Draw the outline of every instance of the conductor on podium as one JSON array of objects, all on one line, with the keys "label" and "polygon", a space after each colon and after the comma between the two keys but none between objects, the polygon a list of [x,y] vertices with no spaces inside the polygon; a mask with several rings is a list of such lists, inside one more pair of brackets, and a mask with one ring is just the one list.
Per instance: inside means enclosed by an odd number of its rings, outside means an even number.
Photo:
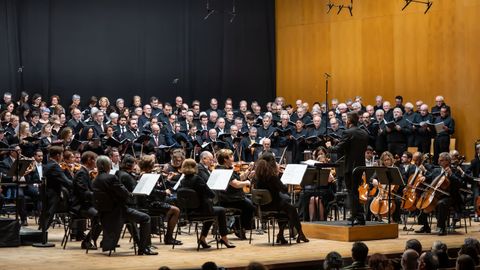
[{"label": "conductor on podium", "polygon": [[351,204],[351,215],[349,219],[353,225],[365,225],[365,220],[363,207],[360,206],[358,188],[362,177],[353,177],[353,170],[359,166],[365,166],[365,157],[364,155],[368,145],[369,134],[363,129],[358,127],[359,116],[358,116],[357,112],[349,112],[347,115],[347,120],[346,124],[347,128],[343,133],[339,143],[334,146],[330,146],[329,149],[332,152],[338,152],[344,155],[345,161],[345,183],[349,196],[352,200]]}]

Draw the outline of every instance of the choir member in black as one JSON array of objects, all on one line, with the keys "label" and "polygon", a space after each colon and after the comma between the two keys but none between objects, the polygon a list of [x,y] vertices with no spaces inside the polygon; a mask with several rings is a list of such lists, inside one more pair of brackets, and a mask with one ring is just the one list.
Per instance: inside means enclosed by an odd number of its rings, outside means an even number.
[{"label": "choir member in black", "polygon": [[259,138],[257,136],[257,128],[253,127],[251,127],[248,133],[248,137],[243,138],[240,145],[241,146],[242,154],[242,161],[251,162],[255,161],[258,157],[258,151],[256,151],[255,143],[256,144],[260,143],[259,142]]},{"label": "choir member in black", "polygon": [[53,135],[52,132],[52,126],[50,123],[46,123],[48,124],[43,125],[41,130],[40,137],[40,149],[41,149],[47,153],[47,147],[51,145],[52,143],[53,142],[57,140],[57,136]]},{"label": "choir member in black", "polygon": [[384,111],[382,110],[377,110],[375,113],[376,120],[372,125],[372,131],[371,135],[375,136],[375,141],[374,148],[379,155],[385,151],[387,151],[388,146],[387,141],[386,130],[384,118]]},{"label": "choir member in black", "polygon": [[[39,222],[39,229],[47,230],[52,222],[55,214],[65,202],[64,200],[68,197],[68,191],[72,186],[72,181],[66,177],[59,164],[63,159],[63,148],[59,146],[52,146],[49,150],[49,162],[42,168],[44,169],[43,174],[46,178],[47,184],[46,194],[47,198],[47,205],[43,207]],[[64,211],[67,209],[60,209]]]},{"label": "choir member in black", "polygon": [[339,125],[339,120],[336,118],[332,118],[328,120],[330,125],[328,129],[328,134],[334,136],[332,137],[341,138],[343,133],[345,129]]},{"label": "choir member in black", "polygon": [[[34,135],[36,135],[40,133],[41,129],[44,124],[40,123],[39,121],[39,117],[38,113],[34,112],[31,113],[30,126],[30,132]],[[47,122],[48,124],[48,121]]]},{"label": "choir member in black", "polygon": [[[204,180],[197,175],[197,169],[198,167],[196,163],[193,159],[186,159],[183,163],[181,169],[182,172],[185,176],[180,184],[180,188],[189,188],[195,190],[200,203],[199,208],[194,210],[197,213],[208,215],[213,215],[217,216],[218,226],[219,233],[221,237],[219,242],[223,244],[228,248],[234,248],[235,246],[228,241],[227,234],[228,232],[226,223],[225,208],[218,206],[213,206],[212,200],[215,196],[215,193],[209,188]],[[198,244],[203,248],[210,248],[211,246],[205,241],[213,222],[205,222],[203,225]]]},{"label": "choir member in black", "polygon": [[266,114],[263,118],[262,120],[262,124],[263,124],[261,127],[257,128],[258,137],[261,139],[266,138],[270,138],[273,134],[275,131],[275,129],[272,124],[272,120],[270,114]]},{"label": "choir member in black", "polygon": [[391,109],[391,105],[389,101],[384,101],[383,105],[384,117],[386,120],[387,121],[392,121],[394,120],[393,109]]},{"label": "choir member in black", "polygon": [[102,247],[103,251],[114,250],[118,242],[125,221],[140,223],[140,231],[139,235],[135,225],[134,239],[138,239],[138,255],[157,255],[158,253],[151,250],[149,243],[151,242],[150,233],[151,230],[150,217],[146,214],[129,207],[127,204],[128,200],[132,195],[119,180],[117,176],[109,174],[111,167],[111,160],[106,156],[99,156],[96,161],[96,165],[98,170],[98,175],[92,183],[93,192],[97,202],[96,206],[100,214],[100,219],[103,231],[103,236]]},{"label": "choir member in black", "polygon": [[[82,242],[81,247],[84,249],[97,249],[96,242],[100,234],[101,230],[98,218],[98,212],[93,205],[93,195],[92,182],[95,176],[96,171],[95,168],[96,164],[95,163],[97,156],[94,152],[87,151],[82,154],[81,161],[81,168],[76,173],[73,179],[72,209],[77,216],[91,219],[92,226],[90,231]],[[84,233],[81,231],[77,231],[76,236]],[[76,228],[82,228],[80,226]]]},{"label": "choir member in black", "polygon": [[152,133],[150,135],[150,139],[148,143],[144,148],[145,148],[144,152],[147,153],[154,153],[158,163],[164,164],[164,163],[168,162],[168,149],[166,148],[160,148],[160,146],[167,146],[165,135],[160,132],[160,126],[157,124],[153,124],[152,123],[151,128]]},{"label": "choir member in black", "polygon": [[127,117],[123,115],[120,115],[118,120],[118,124],[119,125],[115,126],[115,135],[117,139],[120,138],[124,138],[124,134],[128,131],[127,122]]},{"label": "choir member in black", "polygon": [[414,111],[414,107],[412,103],[408,102],[407,102],[404,107],[404,111],[403,116],[404,120],[407,121],[408,126],[411,131],[407,136],[407,146],[410,147],[414,147],[416,146],[415,141],[415,132],[413,132],[413,123],[418,123],[419,114]]},{"label": "choir member in black", "polygon": [[[278,167],[275,161],[275,157],[268,153],[266,153],[259,158],[256,163],[255,174],[255,184],[257,189],[267,189],[271,194],[272,202],[266,205],[260,206],[265,210],[275,210],[284,212],[288,217],[289,222],[288,223],[296,229],[298,233],[297,239],[297,243],[304,242],[309,242],[302,230],[302,227],[295,207],[288,203],[288,195],[284,194],[287,190],[280,180]],[[286,244],[288,243],[284,236],[284,230],[287,224],[279,221],[279,231],[276,242],[282,244]]]},{"label": "choir member in black", "polygon": [[105,134],[107,126],[104,121],[105,120],[105,116],[103,111],[100,110],[96,112],[93,117],[94,117],[93,125],[96,136],[99,137],[103,134]]},{"label": "choir member in black", "polygon": [[422,104],[419,111],[418,115],[417,120],[412,128],[414,132],[415,136],[415,144],[419,152],[426,153],[430,153],[431,141],[432,135],[432,131],[428,125],[426,124],[427,122],[432,123],[433,119],[432,115],[428,111],[428,104]]},{"label": "choir member in black", "polygon": [[410,130],[406,121],[402,115],[402,111],[400,108],[396,108],[393,110],[394,120],[394,127],[385,126],[388,146],[388,151],[392,153],[395,156],[399,156],[407,150],[407,140],[409,133],[410,135]]},{"label": "choir member in black", "polygon": [[[250,199],[246,198],[243,188],[250,186],[251,182],[248,178],[251,173],[250,169],[240,175],[234,171],[226,191],[220,191],[218,194],[219,205],[228,208],[234,208],[242,210],[240,220],[242,231],[238,231],[239,227],[236,223],[237,233],[241,239],[246,239],[244,230],[248,230],[251,229],[253,215],[254,215],[255,208]],[[217,154],[217,164],[216,169],[233,169],[233,152],[228,149],[221,149]]]},{"label": "choir member in black", "polygon": [[455,128],[455,124],[454,120],[450,116],[450,109],[445,106],[440,109],[440,113],[439,117],[436,117],[434,121],[435,124],[443,122],[444,126],[442,131],[436,133],[434,141],[434,161],[436,161],[438,157],[439,153],[445,152],[449,152],[450,140],[450,136],[454,134]]},{"label": "choir member in black", "polygon": [[[271,139],[267,138],[264,138],[262,141],[262,148],[259,153],[258,156],[260,156],[266,153],[269,153],[278,159],[281,158],[281,154],[279,153],[277,149],[271,147],[272,145]],[[280,160],[279,161],[280,163]]]},{"label": "choir member in black", "polygon": [[[180,211],[178,207],[169,204],[165,202],[166,196],[170,195],[169,190],[163,190],[159,188],[154,188],[150,196],[146,198],[138,198],[138,207],[140,208],[147,209],[151,215],[158,215],[158,213],[165,215],[165,219],[167,223],[167,230],[165,234],[165,244],[170,245],[168,244],[182,245],[181,241],[175,240],[173,237],[173,233],[174,229],[178,222]],[[143,155],[138,164],[142,174],[147,173],[151,173],[155,166],[155,157],[152,155]],[[132,177],[130,173],[125,177]],[[119,176],[121,182],[123,182],[121,177]],[[129,190],[131,193],[134,190]]]},{"label": "choir member in black", "polygon": [[304,140],[307,135],[307,131],[304,128],[304,123],[301,119],[297,119],[295,122],[295,128],[292,132],[292,137],[295,139],[293,143],[294,143],[293,148],[293,163],[300,163],[304,158],[303,153],[306,148],[306,144],[305,144]]},{"label": "choir member in black", "polygon": [[82,116],[81,111],[77,108],[76,108],[72,110],[72,118],[67,122],[67,126],[73,129],[81,122],[81,118]]},{"label": "choir member in black", "polygon": [[[79,140],[83,142],[88,142],[82,146],[84,147],[78,150],[83,151],[91,151],[97,154],[97,155],[101,155],[104,154],[103,148],[102,147],[100,138],[99,138],[97,133],[95,132],[95,128],[91,126],[87,126],[83,128],[81,133],[79,137]],[[105,131],[106,132],[108,128],[106,126]]]},{"label": "choir member in black", "polygon": [[320,116],[319,115],[315,115],[317,116],[314,116],[312,122],[313,122],[313,126],[308,129],[307,132],[307,137],[316,136],[316,137],[325,135],[326,132],[325,125],[322,125],[322,120]]},{"label": "choir member in black", "polygon": [[69,146],[73,138],[73,131],[71,128],[67,127],[60,132],[59,138],[62,142],[62,145],[65,147]]},{"label": "choir member in black", "polygon": [[218,135],[226,134],[230,132],[229,131],[225,124],[225,119],[223,117],[219,117],[221,118],[218,118],[216,123],[215,128],[217,132]]},{"label": "choir member in black", "polygon": [[343,152],[345,159],[345,182],[349,196],[351,199],[351,218],[354,225],[365,225],[365,219],[362,208],[359,202],[359,196],[358,189],[361,177],[353,177],[353,169],[359,166],[365,166],[365,158],[364,154],[368,145],[368,133],[357,126],[359,117],[357,113],[353,112],[347,113],[347,128],[343,133],[341,140],[338,144],[329,149],[333,152]]},{"label": "choir member in black", "polygon": [[446,107],[448,111],[450,111],[450,107],[445,103],[444,98],[443,96],[436,96],[435,101],[435,106],[432,107],[431,112],[432,113],[434,117],[438,117],[440,114],[441,109],[442,107]]},{"label": "choir member in black", "polygon": [[[22,122],[20,125],[18,133],[18,137],[19,145],[22,150],[23,155],[27,157],[33,157],[35,150],[39,148],[39,140],[37,139],[32,137],[30,130],[29,124],[26,122]],[[31,139],[35,139],[37,140],[29,140]]]},{"label": "choir member in black", "polygon": [[207,151],[203,151],[200,155],[200,161],[197,166],[198,171],[198,175],[206,184],[210,176],[210,170],[212,165],[214,165],[214,159],[213,154]]},{"label": "choir member in black", "polygon": [[[446,191],[447,193],[452,194],[459,191],[454,189],[458,186],[460,181],[457,177],[452,171],[451,164],[451,157],[448,152],[443,152],[439,154],[438,163],[440,167],[435,168],[431,171],[425,174],[426,182],[431,183],[437,179],[437,178],[446,177],[450,184]],[[454,197],[445,196],[438,192],[436,192],[436,196],[440,196],[435,208],[437,223],[437,228],[439,228],[438,235],[447,235],[446,227],[446,223],[449,216],[449,209],[451,205],[456,205],[454,204],[458,202],[453,201]],[[427,214],[422,212],[418,217],[418,223],[423,226],[418,230],[414,232],[418,233],[430,233],[431,230],[427,218],[428,220]]]},{"label": "choir member in black", "polygon": [[207,133],[209,129],[208,122],[208,116],[206,115],[201,115],[200,117],[200,121],[197,127],[197,128],[201,133],[202,135],[200,136],[204,137],[205,136],[206,138],[206,133]]}]

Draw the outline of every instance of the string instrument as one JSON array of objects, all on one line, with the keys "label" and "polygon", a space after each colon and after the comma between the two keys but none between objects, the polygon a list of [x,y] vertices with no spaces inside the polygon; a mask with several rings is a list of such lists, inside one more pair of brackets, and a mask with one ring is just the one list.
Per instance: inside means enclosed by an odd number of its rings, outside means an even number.
[{"label": "string instrument", "polygon": [[390,209],[390,214],[393,214],[395,212],[396,208],[395,200],[390,200],[390,208],[388,207],[389,195],[390,193],[390,196],[399,196],[395,194],[395,193],[399,186],[395,185],[391,185],[389,190],[388,191],[385,185],[379,185],[378,189],[379,191],[377,195],[372,201],[370,205],[370,210],[373,214],[377,216],[384,217],[388,216],[389,212],[388,210]]},{"label": "string instrument", "polygon": [[89,172],[90,179],[92,179],[92,180],[96,178],[98,176],[98,172],[97,168],[94,169]]},{"label": "string instrument", "polygon": [[359,197],[360,203],[365,204],[367,203],[369,197],[374,197],[377,192],[377,187],[373,187],[371,190],[369,187],[369,185],[366,180],[366,175],[367,174],[363,173],[362,178],[362,184],[358,187]]},{"label": "string instrument", "polygon": [[82,167],[82,165],[78,163],[74,163],[70,164],[64,161],[60,163],[59,164],[62,170],[67,172],[71,174],[72,178],[75,174],[75,173],[79,171]]},{"label": "string instrument", "polygon": [[407,182],[407,184],[404,190],[403,191],[403,198],[401,208],[407,211],[415,211],[417,208],[416,203],[422,189],[420,187],[423,183],[425,179],[424,175],[423,177],[423,172],[418,166],[415,172],[415,173],[410,176]]},{"label": "string instrument", "polygon": [[448,178],[444,172],[438,176],[433,180],[431,184],[424,183],[424,186],[426,186],[425,190],[417,202],[416,207],[421,210],[425,213],[429,213],[436,209],[435,208],[441,195],[445,195],[449,196],[449,193],[445,191],[450,187],[450,183]]}]

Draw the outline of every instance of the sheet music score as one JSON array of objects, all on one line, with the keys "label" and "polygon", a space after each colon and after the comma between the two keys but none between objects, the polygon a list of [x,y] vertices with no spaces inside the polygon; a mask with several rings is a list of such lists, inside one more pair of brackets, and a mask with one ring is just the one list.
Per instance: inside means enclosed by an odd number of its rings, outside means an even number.
[{"label": "sheet music score", "polygon": [[444,131],[445,124],[443,123],[445,122],[441,122],[436,124],[435,125],[435,129],[437,133],[440,133]]},{"label": "sheet music score", "polygon": [[207,186],[212,190],[226,190],[230,181],[230,179],[233,173],[232,169],[229,170],[225,169],[215,169],[210,175],[210,176],[207,182]]},{"label": "sheet music score", "polygon": [[151,193],[157,182],[160,177],[160,174],[143,174],[132,193],[134,195],[142,195],[147,196]]},{"label": "sheet music score", "polygon": [[304,164],[288,164],[286,167],[284,172],[281,178],[281,182],[284,184],[296,185],[300,185],[300,184],[307,169],[308,165]]}]

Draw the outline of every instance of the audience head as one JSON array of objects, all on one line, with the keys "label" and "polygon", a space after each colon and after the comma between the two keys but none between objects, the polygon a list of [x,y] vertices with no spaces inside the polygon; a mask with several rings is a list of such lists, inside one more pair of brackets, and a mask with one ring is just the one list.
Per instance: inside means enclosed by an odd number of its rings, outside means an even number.
[{"label": "audience head", "polygon": [[474,270],[475,268],[475,262],[469,255],[463,254],[459,256],[458,257],[456,261],[456,270]]},{"label": "audience head", "polygon": [[251,262],[247,267],[246,269],[249,270],[268,270],[268,268],[264,265],[262,263],[256,262]]},{"label": "audience head", "polygon": [[382,270],[393,270],[393,268],[389,260],[385,255],[379,253],[375,253],[370,256],[368,261],[368,265],[371,269]]},{"label": "audience head", "polygon": [[343,262],[342,257],[338,252],[332,251],[326,255],[323,265],[323,269],[326,270],[332,270],[341,269],[343,265]]},{"label": "audience head", "polygon": [[421,270],[433,270],[438,269],[439,264],[438,263],[438,259],[432,252],[428,251],[423,253],[422,253],[419,258],[419,264],[418,269]]},{"label": "audience head", "polygon": [[422,253],[422,245],[419,240],[415,239],[410,239],[406,241],[405,250],[412,249],[416,251],[419,255]]},{"label": "audience head", "polygon": [[354,243],[351,250],[352,254],[352,257],[354,261],[366,262],[369,250],[366,244],[360,241],[358,241]]},{"label": "audience head", "polygon": [[403,270],[416,270],[418,267],[418,263],[419,253],[413,249],[406,249],[402,255],[401,264]]}]

